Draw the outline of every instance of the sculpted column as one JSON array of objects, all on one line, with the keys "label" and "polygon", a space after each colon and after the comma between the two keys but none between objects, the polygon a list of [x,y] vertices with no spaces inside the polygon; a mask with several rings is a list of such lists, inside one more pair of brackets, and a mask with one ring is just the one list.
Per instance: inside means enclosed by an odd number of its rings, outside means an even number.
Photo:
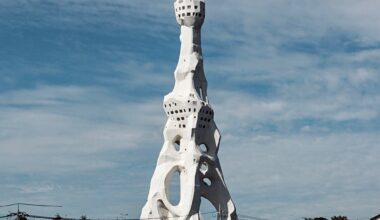
[{"label": "sculpted column", "polygon": [[[174,90],[164,97],[163,107],[168,118],[164,131],[164,143],[158,159],[157,165],[151,180],[149,195],[141,214],[141,219],[190,219],[195,220],[202,219],[199,209],[202,197],[210,201],[218,215],[218,219],[236,220],[237,217],[234,204],[226,186],[217,154],[221,137],[214,120],[214,112],[209,103],[207,95],[207,81],[204,74],[201,41],[201,29],[205,16],[205,0],[175,0],[174,5],[176,18],[181,28],[181,49],[178,64],[174,74],[175,78]],[[171,179],[174,174],[180,174],[180,200],[178,204],[171,204],[169,193],[169,184]]]}]

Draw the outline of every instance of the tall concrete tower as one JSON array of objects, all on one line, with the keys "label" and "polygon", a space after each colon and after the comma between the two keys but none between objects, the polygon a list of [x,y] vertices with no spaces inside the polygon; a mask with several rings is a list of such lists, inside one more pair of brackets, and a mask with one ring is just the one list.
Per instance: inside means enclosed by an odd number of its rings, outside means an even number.
[{"label": "tall concrete tower", "polygon": [[[164,137],[165,141],[159,156],[156,168],[152,178],[148,198],[141,215],[141,219],[172,219],[195,220],[202,219],[200,212],[200,205],[202,197],[210,201],[218,215],[218,219],[235,220],[237,217],[234,204],[227,189],[223,176],[219,160],[217,155],[221,136],[214,121],[214,112],[209,103],[207,92],[207,82],[204,74],[201,41],[201,29],[205,16],[205,0],[175,0],[174,7],[177,21],[181,29],[180,39],[181,47],[178,64],[174,73],[175,79],[174,90],[164,97],[163,107],[168,118],[164,131]],[[173,204],[170,198],[169,184],[174,174],[179,174],[180,200],[177,204]]]}]

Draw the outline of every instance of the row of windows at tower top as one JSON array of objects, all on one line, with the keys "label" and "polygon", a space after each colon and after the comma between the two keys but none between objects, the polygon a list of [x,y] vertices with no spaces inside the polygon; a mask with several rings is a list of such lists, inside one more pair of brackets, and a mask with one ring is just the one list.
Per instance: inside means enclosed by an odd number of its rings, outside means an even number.
[{"label": "row of windows at tower top", "polygon": [[[181,6],[177,9],[176,7],[176,11],[178,11],[185,10],[186,8],[186,6]],[[191,5],[187,5],[187,9],[190,9],[193,7]],[[198,5],[194,5],[194,9],[198,9]]]},{"label": "row of windows at tower top", "polygon": [[178,16],[179,18],[187,16],[193,16],[202,17],[202,14],[200,13],[196,13],[192,12],[194,13],[186,12],[188,13],[182,13],[182,17],[181,14],[178,14]]}]

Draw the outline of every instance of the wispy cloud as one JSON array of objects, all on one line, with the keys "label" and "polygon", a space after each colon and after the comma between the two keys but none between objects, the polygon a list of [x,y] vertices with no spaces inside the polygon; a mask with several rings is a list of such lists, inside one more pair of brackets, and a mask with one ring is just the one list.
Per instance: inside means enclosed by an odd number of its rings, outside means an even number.
[{"label": "wispy cloud", "polygon": [[[1,112],[2,129],[1,136],[1,164],[4,169],[27,171],[42,171],[55,172],[61,169],[69,170],[75,168],[79,170],[84,169],[92,169],[107,168],[114,164],[110,161],[102,161],[100,153],[120,149],[134,148],[147,143],[144,135],[159,138],[163,120],[160,108],[153,105],[160,106],[160,101],[153,99],[137,102],[124,102],[116,98],[103,89],[98,88],[47,86],[41,86],[33,90],[21,90],[13,92],[4,93],[0,101],[2,105]],[[14,158],[23,158],[23,163],[13,163]],[[95,163],[89,162],[95,158],[101,159]],[[144,129],[148,124],[150,128]]]}]

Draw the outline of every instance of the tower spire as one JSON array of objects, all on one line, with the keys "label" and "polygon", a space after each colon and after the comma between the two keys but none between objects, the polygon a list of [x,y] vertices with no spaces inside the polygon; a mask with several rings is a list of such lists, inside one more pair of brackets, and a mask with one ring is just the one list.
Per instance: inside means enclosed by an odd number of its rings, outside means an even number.
[{"label": "tower spire", "polygon": [[[157,165],[151,180],[149,195],[141,214],[141,219],[157,218],[162,219],[170,218],[188,220],[201,220],[200,205],[202,197],[210,201],[221,219],[232,220],[237,219],[235,207],[225,183],[217,154],[221,135],[214,121],[214,112],[208,101],[207,92],[207,81],[204,74],[201,41],[201,29],[205,16],[205,0],[175,0],[174,7],[177,21],[181,29],[180,39],[181,46],[178,64],[174,73],[175,79],[174,90],[164,97],[163,107],[168,118],[164,131],[164,143],[158,159]],[[176,205],[171,203],[169,196],[169,185],[171,177],[178,172],[180,176],[180,202]]]}]

